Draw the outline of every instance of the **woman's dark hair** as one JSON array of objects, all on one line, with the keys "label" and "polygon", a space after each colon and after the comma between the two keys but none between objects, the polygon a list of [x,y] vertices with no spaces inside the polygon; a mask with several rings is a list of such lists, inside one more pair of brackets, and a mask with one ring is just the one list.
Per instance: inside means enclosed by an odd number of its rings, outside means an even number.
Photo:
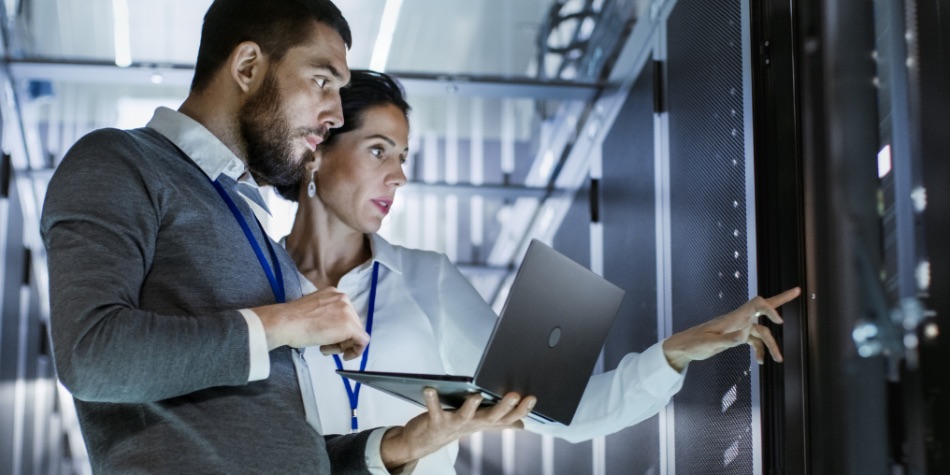
[{"label": "woman's dark hair", "polygon": [[[360,128],[363,124],[364,114],[367,110],[379,106],[392,105],[398,108],[408,120],[408,114],[411,108],[406,101],[403,89],[395,79],[384,73],[366,70],[351,70],[351,78],[348,85],[340,90],[344,121],[343,126],[330,130],[329,138],[318,147],[332,147],[341,135]],[[286,199],[297,202],[300,185],[298,182],[287,186],[277,187],[277,191]]]},{"label": "woman's dark hair", "polygon": [[339,33],[348,49],[351,45],[352,39],[348,24],[339,9],[329,0],[214,0],[204,17],[199,48],[191,90],[198,92],[209,85],[214,74],[224,63],[237,45],[245,41],[256,42],[271,60],[278,61],[293,47],[298,45],[306,38],[314,21],[327,25]]}]

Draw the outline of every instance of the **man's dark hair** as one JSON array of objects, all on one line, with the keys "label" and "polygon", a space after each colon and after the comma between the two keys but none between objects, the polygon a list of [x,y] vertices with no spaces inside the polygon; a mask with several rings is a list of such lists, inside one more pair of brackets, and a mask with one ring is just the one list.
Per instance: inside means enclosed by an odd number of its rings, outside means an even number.
[{"label": "man's dark hair", "polygon": [[245,41],[255,42],[272,61],[279,61],[289,49],[300,44],[304,39],[315,21],[325,24],[339,33],[348,49],[352,42],[351,33],[347,22],[338,8],[330,0],[215,0],[204,17],[198,54],[191,90],[200,91],[209,85],[213,75],[225,62],[236,46]]},{"label": "man's dark hair", "polygon": [[[350,70],[351,76],[349,84],[340,90],[344,121],[341,127],[330,130],[330,136],[318,147],[329,147],[335,145],[337,138],[341,135],[360,128],[363,122],[365,112],[369,109],[379,106],[392,105],[398,108],[408,120],[408,115],[411,108],[405,99],[405,94],[400,84],[393,78],[387,74],[365,70]],[[300,186],[300,182],[290,185],[277,187],[277,191],[286,199],[297,202]]]}]

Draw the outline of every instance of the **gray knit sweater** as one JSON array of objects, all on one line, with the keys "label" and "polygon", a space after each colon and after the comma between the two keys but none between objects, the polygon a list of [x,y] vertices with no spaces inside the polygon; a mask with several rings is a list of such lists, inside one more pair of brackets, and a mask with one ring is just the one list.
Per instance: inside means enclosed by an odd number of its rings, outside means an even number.
[{"label": "gray knit sweater", "polygon": [[[73,395],[92,464],[96,473],[331,473],[365,473],[364,453],[367,434],[322,438],[306,422],[291,349],[283,347],[270,352],[271,372],[267,380],[248,383],[249,353],[247,324],[237,310],[274,303],[274,297],[263,269],[235,219],[202,170],[163,136],[148,128],[129,131],[106,129],[88,134],[71,149],[50,181],[40,227],[49,256],[52,345],[59,377]],[[288,301],[300,297],[300,285],[291,259],[276,245]],[[219,180],[242,212],[270,260],[251,210],[237,193],[235,181],[223,175]]]}]

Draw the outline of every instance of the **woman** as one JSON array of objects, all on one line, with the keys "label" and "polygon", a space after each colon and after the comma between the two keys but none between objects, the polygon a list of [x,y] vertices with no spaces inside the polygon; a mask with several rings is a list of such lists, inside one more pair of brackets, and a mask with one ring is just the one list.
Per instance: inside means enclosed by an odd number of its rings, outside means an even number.
[{"label": "woman", "polygon": [[[394,246],[376,234],[406,179],[402,166],[408,153],[408,108],[398,84],[384,74],[353,70],[350,86],[341,91],[344,121],[318,149],[311,169],[297,186],[280,190],[285,197],[300,202],[294,224],[284,243],[303,276],[304,293],[332,285],[347,294],[371,335],[371,344],[363,357],[347,362],[321,355],[318,348],[308,348],[305,353],[311,373],[324,433],[341,433],[378,426],[400,425],[421,412],[421,408],[373,389],[366,391],[335,374],[337,368],[420,373],[472,375],[498,316],[443,254]],[[614,371],[592,377],[571,426],[526,422],[526,430],[578,441],[612,433],[656,414],[682,386],[684,364],[692,359],[702,359],[723,350],[723,346],[684,349],[699,337],[694,333],[681,340],[658,343],[642,354],[628,354]],[[705,333],[729,334],[731,346],[746,342],[754,346],[761,361],[765,345],[778,360],[778,348],[761,327],[747,321],[760,313],[777,320],[773,307],[785,302],[778,301],[744,311],[747,315],[724,322],[723,317],[707,322]],[[459,445],[455,443],[419,461],[415,473],[452,474]]]}]

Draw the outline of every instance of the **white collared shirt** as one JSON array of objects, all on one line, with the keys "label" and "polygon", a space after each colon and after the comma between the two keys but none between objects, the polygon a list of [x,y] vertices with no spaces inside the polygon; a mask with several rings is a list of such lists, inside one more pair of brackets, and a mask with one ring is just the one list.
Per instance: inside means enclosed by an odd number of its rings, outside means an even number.
[{"label": "white collared shirt", "polygon": [[[458,269],[442,254],[394,246],[378,235],[371,235],[372,259],[342,276],[337,288],[347,294],[365,326],[367,315],[373,261],[380,263],[372,334],[368,351],[367,370],[433,374],[473,375],[497,319],[496,314]],[[668,366],[660,342],[641,354],[628,354],[615,370],[591,378],[571,426],[526,422],[526,428],[533,432],[552,435],[573,441],[585,440],[615,432],[656,414],[680,388],[684,377]],[[350,406],[346,390],[332,357],[323,356],[317,347],[305,350],[321,421],[328,434],[350,431]],[[360,429],[379,426],[403,425],[411,418],[423,412],[423,408],[368,387],[362,387],[357,410]],[[459,444],[453,443],[419,461],[414,474],[453,474]],[[306,294],[317,289],[301,275],[302,290]],[[347,369],[360,369],[358,358],[342,364]]]}]

